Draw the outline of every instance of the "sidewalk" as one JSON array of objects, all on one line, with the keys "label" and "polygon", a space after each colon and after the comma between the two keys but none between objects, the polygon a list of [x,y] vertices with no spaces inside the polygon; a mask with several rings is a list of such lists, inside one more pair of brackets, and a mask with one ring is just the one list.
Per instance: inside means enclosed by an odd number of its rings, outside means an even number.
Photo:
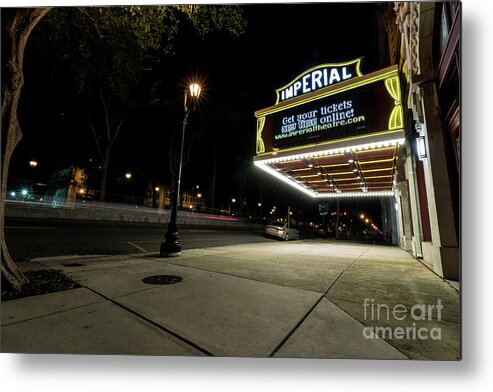
[{"label": "sidewalk", "polygon": [[[185,250],[180,258],[160,259],[154,254],[39,259],[24,266],[30,268],[59,269],[80,284],[82,288],[3,302],[1,310],[1,352],[44,353],[228,356],[403,359],[409,358],[454,360],[460,358],[459,294],[454,288],[399,248],[330,241],[313,241],[274,242]],[[183,281],[170,285],[150,285],[141,280],[153,275],[174,275],[182,277]]]}]

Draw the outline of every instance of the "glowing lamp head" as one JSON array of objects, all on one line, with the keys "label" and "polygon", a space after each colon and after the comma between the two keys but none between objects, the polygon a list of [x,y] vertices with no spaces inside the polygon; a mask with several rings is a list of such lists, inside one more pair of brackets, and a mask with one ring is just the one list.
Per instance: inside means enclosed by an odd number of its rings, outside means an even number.
[{"label": "glowing lamp head", "polygon": [[125,175],[126,180],[127,179],[131,179],[132,175],[132,174],[127,172]]},{"label": "glowing lamp head", "polygon": [[197,195],[198,198],[201,198],[202,196],[201,192],[200,194],[199,192]]},{"label": "glowing lamp head", "polygon": [[28,191],[25,189],[24,188],[21,192],[22,195],[25,196],[28,194]]},{"label": "glowing lamp head", "polygon": [[201,92],[201,88],[199,84],[197,83],[193,83],[189,85],[190,93],[191,97],[195,98],[199,98]]},{"label": "glowing lamp head", "polygon": [[30,160],[29,163],[30,167],[35,168],[38,164],[38,162],[34,160]]}]

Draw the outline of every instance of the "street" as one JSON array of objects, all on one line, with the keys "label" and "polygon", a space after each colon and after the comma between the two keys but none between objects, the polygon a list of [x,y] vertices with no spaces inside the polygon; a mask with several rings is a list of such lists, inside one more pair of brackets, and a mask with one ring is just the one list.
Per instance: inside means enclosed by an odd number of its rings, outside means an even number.
[{"label": "street", "polygon": [[[167,225],[131,223],[106,222],[64,221],[45,220],[39,221],[20,219],[6,219],[6,239],[11,255],[15,261],[27,261],[35,258],[68,255],[114,255],[153,252],[159,252],[159,248],[167,229]],[[263,237],[262,232],[255,232],[243,230],[226,230],[195,227],[193,228],[179,228],[181,237],[180,241],[184,249],[189,249],[257,242],[265,242],[274,240]]]}]

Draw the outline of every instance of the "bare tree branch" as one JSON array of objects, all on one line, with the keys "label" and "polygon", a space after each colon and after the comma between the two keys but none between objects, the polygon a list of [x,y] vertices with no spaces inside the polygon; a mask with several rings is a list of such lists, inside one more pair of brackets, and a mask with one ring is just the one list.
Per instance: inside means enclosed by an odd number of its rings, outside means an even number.
[{"label": "bare tree branch", "polygon": [[84,7],[77,7],[80,12],[85,16],[93,23],[90,24],[94,27],[98,34],[99,38],[103,41],[104,37],[99,29],[97,24],[93,17],[86,11]]},{"label": "bare tree branch", "polygon": [[96,131],[93,125],[89,115],[87,117],[89,125],[95,140],[97,148],[98,153],[101,159],[103,159],[102,149],[101,148]]},{"label": "bare tree branch", "polygon": [[108,97],[108,104],[105,100],[103,94],[102,88],[100,87],[99,91],[100,93],[100,97],[103,107],[105,117],[105,121],[107,136],[107,140],[109,144],[111,140],[111,128],[109,118],[109,106],[110,102]]},{"label": "bare tree branch", "polygon": [[115,132],[113,137],[110,142],[110,144],[113,144],[116,140],[119,134],[121,128],[124,122],[124,119],[121,119],[117,126],[115,128]]}]

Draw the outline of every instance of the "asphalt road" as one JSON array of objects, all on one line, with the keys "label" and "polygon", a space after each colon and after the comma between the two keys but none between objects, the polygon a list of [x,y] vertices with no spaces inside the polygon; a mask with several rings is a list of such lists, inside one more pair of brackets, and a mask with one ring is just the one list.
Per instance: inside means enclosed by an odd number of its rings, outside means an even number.
[{"label": "asphalt road", "polygon": [[[163,240],[168,225],[150,224],[102,222],[66,221],[34,221],[7,219],[5,229],[7,245],[12,256],[15,261],[26,261],[40,257],[72,255],[106,255],[127,254],[143,252],[159,252],[160,245]],[[180,242],[184,248],[211,247],[225,245],[258,242],[275,241],[275,239],[265,238],[260,231],[231,230],[209,229],[196,227],[194,228],[180,228]]]}]

